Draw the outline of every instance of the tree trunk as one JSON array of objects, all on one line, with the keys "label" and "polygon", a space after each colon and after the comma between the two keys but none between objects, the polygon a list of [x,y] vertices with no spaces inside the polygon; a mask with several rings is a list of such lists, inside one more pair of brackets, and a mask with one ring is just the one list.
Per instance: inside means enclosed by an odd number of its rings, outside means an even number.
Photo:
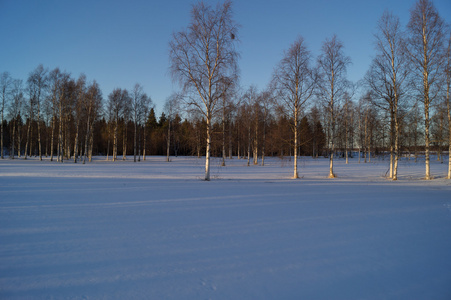
[{"label": "tree trunk", "polygon": [[249,123],[248,130],[248,142],[247,159],[247,166],[250,166],[250,160],[251,144],[251,126]]},{"label": "tree trunk", "polygon": [[232,159],[233,157],[232,149],[233,151],[232,144],[232,119],[229,113],[229,130],[228,134],[229,144],[228,142],[229,146],[229,159]]},{"label": "tree trunk", "polygon": [[430,173],[430,155],[429,150],[430,145],[429,128],[429,107],[428,102],[425,101],[424,107],[425,119],[425,180],[429,180],[432,179]]},{"label": "tree trunk", "polygon": [[296,105],[294,113],[294,170],[293,179],[295,179],[299,178],[298,173],[298,112],[299,114],[298,109],[297,105]]},{"label": "tree trunk", "polygon": [[42,154],[41,137],[40,119],[40,92],[39,90],[37,101],[37,116],[38,136],[38,146],[39,156],[39,160],[42,161]]},{"label": "tree trunk", "polygon": [[62,129],[63,123],[62,108],[62,104],[60,99],[59,110],[59,120],[58,147],[58,156],[57,161],[63,162],[63,127]]},{"label": "tree trunk", "polygon": [[359,147],[358,154],[359,157],[358,162],[360,165],[361,159],[361,147]]},{"label": "tree trunk", "polygon": [[332,136],[330,137],[331,141],[330,161],[329,168],[329,178],[335,178],[336,176],[333,171],[333,161],[335,148],[334,140],[335,132],[335,128],[334,115],[332,111],[331,113],[331,130]]},{"label": "tree trunk", "polygon": [[17,146],[18,158],[21,158],[21,129],[22,129],[20,125],[20,124],[21,123],[17,124]]},{"label": "tree trunk", "polygon": [[88,114],[87,124],[85,140],[85,147],[83,163],[84,165],[86,162],[86,161],[88,153],[88,141],[90,133],[90,118]]},{"label": "tree trunk", "polygon": [[138,127],[138,162],[142,161],[141,160],[141,136],[139,132],[140,131]]},{"label": "tree trunk", "polygon": [[117,158],[117,145],[118,141],[117,137],[118,125],[118,121],[116,118],[115,123],[115,124],[113,136],[113,162],[115,162]]},{"label": "tree trunk", "polygon": [[78,155],[78,150],[79,128],[79,119],[77,119],[76,127],[76,131],[74,145],[74,163],[77,163]]},{"label": "tree trunk", "polygon": [[206,120],[207,124],[207,135],[206,154],[205,173],[205,179],[206,181],[210,181],[210,157],[211,137],[211,113],[208,109],[207,112]]},{"label": "tree trunk", "polygon": [[91,124],[90,127],[90,132],[89,149],[89,154],[88,152],[89,158],[89,162],[92,162],[93,143],[93,129],[92,131],[93,124]]},{"label": "tree trunk", "polygon": [[[225,146],[225,134],[226,136],[225,127],[225,107],[223,107],[222,122],[222,162],[221,166],[225,166],[226,153]],[[225,104],[226,103],[222,104],[225,105]]]},{"label": "tree trunk", "polygon": [[134,129],[134,162],[136,162],[137,146],[137,129],[136,118],[135,116]]},{"label": "tree trunk", "polygon": [[144,125],[143,128],[143,159],[145,162],[146,158],[146,145],[147,141],[146,132],[146,125]]},{"label": "tree trunk", "polygon": [[10,155],[12,159],[14,159],[15,153],[15,133],[16,121],[15,118],[13,123],[12,138],[12,142],[11,144],[12,148],[11,155]]},{"label": "tree trunk", "polygon": [[128,125],[126,120],[124,120],[124,124],[123,139],[123,159],[121,160],[126,160],[127,150],[127,129]]},{"label": "tree trunk", "polygon": [[31,123],[31,117],[30,117],[27,128],[27,133],[25,149],[24,158],[26,161],[27,157],[28,152],[27,154],[27,152],[29,148],[30,140]]},{"label": "tree trunk", "polygon": [[172,120],[168,119],[168,128],[167,145],[167,154],[166,161],[169,162],[170,160],[170,145],[171,129],[171,121]]},{"label": "tree trunk", "polygon": [[108,127],[108,133],[107,140],[108,138],[107,145],[107,161],[109,161],[109,152],[110,146],[111,130],[111,122],[109,122]]},{"label": "tree trunk", "polygon": [[333,159],[334,153],[335,152],[331,151],[330,156],[330,169],[329,176],[327,177],[331,178],[335,178],[336,177],[334,173],[333,172]]},{"label": "tree trunk", "polygon": [[258,164],[258,111],[257,114],[255,122],[255,132],[253,150],[253,164],[256,165]]},{"label": "tree trunk", "polygon": [[397,114],[395,114],[395,132],[394,151],[394,163],[392,180],[397,180],[398,169],[399,153],[399,124],[397,116]]}]

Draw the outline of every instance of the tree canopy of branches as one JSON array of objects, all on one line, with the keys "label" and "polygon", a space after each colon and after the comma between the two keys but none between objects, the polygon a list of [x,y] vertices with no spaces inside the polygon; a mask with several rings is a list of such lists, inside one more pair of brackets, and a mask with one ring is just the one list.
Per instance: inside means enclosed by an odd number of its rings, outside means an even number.
[{"label": "tree canopy of branches", "polygon": [[409,73],[408,57],[405,51],[405,41],[400,23],[399,18],[386,11],[385,11],[378,23],[378,31],[375,36],[376,40],[376,55],[365,78],[366,83],[371,88],[373,104],[388,112],[390,116],[390,178],[397,180],[399,153],[400,119],[400,108],[408,98],[404,96],[407,90],[406,86]]},{"label": "tree canopy of branches", "polygon": [[334,34],[331,39],[326,39],[322,46],[321,53],[318,58],[317,62],[318,66],[318,78],[317,82],[318,92],[318,96],[326,109],[328,117],[327,120],[327,130],[329,138],[330,160],[329,177],[332,178],[336,177],[333,171],[333,160],[335,148],[338,103],[342,98],[350,83],[346,79],[347,66],[351,63],[350,57],[344,55],[343,49],[343,45]]},{"label": "tree canopy of branches", "polygon": [[294,142],[293,146],[294,152],[294,171],[293,178],[298,178],[298,166],[297,157],[298,159],[299,125],[300,117],[305,104],[312,96],[314,91],[315,81],[313,73],[310,66],[311,56],[302,37],[298,38],[285,53],[284,57],[280,62],[273,76],[273,82],[274,86],[277,91],[277,97],[279,106],[281,110],[291,121],[291,125],[294,135]]}]

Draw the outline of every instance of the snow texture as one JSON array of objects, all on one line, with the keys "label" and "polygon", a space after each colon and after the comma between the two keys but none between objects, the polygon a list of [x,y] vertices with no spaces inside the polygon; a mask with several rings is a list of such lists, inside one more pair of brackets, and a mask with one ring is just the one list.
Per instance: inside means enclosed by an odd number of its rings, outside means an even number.
[{"label": "snow texture", "polygon": [[0,299],[451,299],[451,181],[445,179],[447,164],[433,161],[431,170],[435,180],[424,181],[424,162],[401,161],[399,180],[394,182],[383,178],[388,168],[388,160],[357,164],[355,157],[347,166],[342,159],[335,163],[336,179],[328,179],[328,159],[301,158],[299,172],[302,179],[292,180],[292,160],[268,157],[264,166],[246,166],[246,160],[226,160],[227,167],[220,167],[221,159],[212,159],[211,182],[203,182],[204,159],[177,157],[167,164],[162,157],[150,157],[145,162],[135,163],[131,160],[112,163],[100,158],[86,165],[21,159],[0,161]]}]

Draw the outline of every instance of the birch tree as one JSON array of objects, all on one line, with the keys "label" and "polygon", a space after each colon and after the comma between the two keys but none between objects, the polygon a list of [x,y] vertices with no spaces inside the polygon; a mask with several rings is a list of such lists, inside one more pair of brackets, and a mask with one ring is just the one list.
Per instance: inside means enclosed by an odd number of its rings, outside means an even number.
[{"label": "birch tree", "polygon": [[259,94],[255,86],[250,86],[247,90],[242,97],[240,110],[243,128],[243,132],[246,138],[247,154],[247,166],[250,166],[250,158],[252,146],[255,148],[257,147],[255,140],[258,136],[252,134],[252,126],[254,125],[255,130],[255,125],[256,115],[258,112],[255,108],[258,102]]},{"label": "birch tree", "polygon": [[346,92],[345,91],[344,98],[344,104],[342,110],[342,122],[344,134],[344,144],[345,160],[347,165],[349,162],[349,147],[350,147],[349,143],[353,141],[354,123],[353,125],[354,113],[354,103],[352,100],[352,95]]},{"label": "birch tree", "polygon": [[41,105],[42,99],[45,99],[47,91],[48,85],[48,78],[47,74],[49,69],[44,68],[41,63],[35,70],[30,73],[27,81],[29,88],[32,92],[36,107],[37,128],[38,140],[38,146],[39,160],[42,161],[42,152],[41,131]]},{"label": "birch tree", "polygon": [[95,80],[93,83],[88,86],[86,94],[83,98],[83,108],[85,112],[86,118],[86,124],[85,147],[83,163],[84,165],[89,155],[89,162],[92,158],[93,138],[93,130],[94,124],[98,117],[99,117],[103,99],[102,97],[102,93],[98,84]]},{"label": "birch tree", "polygon": [[336,121],[338,109],[338,104],[347,88],[348,84],[346,77],[347,66],[351,63],[350,58],[344,55],[343,49],[343,45],[335,35],[330,39],[326,39],[322,46],[321,53],[317,60],[318,68],[318,78],[317,83],[319,97],[326,108],[327,114],[327,128],[329,135],[329,150],[330,154],[329,173],[329,178],[333,178],[337,176],[333,173],[333,163],[335,147],[336,127]]},{"label": "birch tree", "polygon": [[166,161],[170,163],[170,157],[171,135],[171,130],[172,124],[176,116],[177,112],[177,106],[180,98],[179,95],[178,95],[174,93],[169,97],[166,100],[164,106],[164,110],[166,113],[168,126],[167,129],[168,129],[167,134],[167,138],[166,143],[167,141],[166,154]]},{"label": "birch tree", "polygon": [[[226,123],[228,120],[229,126],[231,123],[231,112],[234,106],[233,99],[234,91],[233,93],[233,88],[229,88],[224,94],[222,98],[221,109],[221,115],[222,137],[222,161],[221,166],[225,166],[226,154]],[[230,135],[230,126],[229,129],[229,154],[230,152],[230,142],[231,144]],[[231,157],[231,155],[228,156]]]},{"label": "birch tree", "polygon": [[1,159],[4,159],[4,153],[3,149],[4,145],[4,128],[3,124],[4,122],[4,118],[5,106],[8,105],[11,90],[12,84],[12,80],[9,73],[7,72],[3,72],[0,76],[0,85],[1,107],[1,143],[0,147],[1,155]]},{"label": "birch tree", "polygon": [[205,117],[207,125],[205,175],[205,180],[210,181],[210,162],[212,119],[217,112],[217,104],[223,95],[225,87],[235,81],[237,76],[237,61],[238,54],[235,48],[237,26],[232,17],[232,2],[228,0],[218,5],[215,9],[201,1],[192,7],[191,20],[187,30],[179,32],[173,34],[172,40],[169,45],[170,49],[169,55],[171,63],[170,68],[173,79],[179,82],[188,96],[186,100],[186,105],[196,107]]},{"label": "birch tree", "polygon": [[26,122],[26,138],[25,143],[24,158],[26,161],[28,154],[28,149],[31,148],[31,133],[32,125],[34,120],[35,98],[34,92],[32,88],[31,89],[28,85],[26,89],[28,93],[28,102],[24,100],[24,109],[25,113],[24,115]]},{"label": "birch tree", "polygon": [[63,161],[62,157],[63,153],[63,121],[64,115],[63,115],[66,103],[65,90],[65,83],[70,79],[69,74],[60,71],[59,68],[56,68],[49,73],[49,84],[50,94],[48,98],[48,104],[52,113],[52,121],[51,144],[50,148],[51,154],[51,161],[53,161],[54,147],[54,137],[57,123],[58,125],[58,131],[57,154],[57,161]]},{"label": "birch tree", "polygon": [[444,48],[445,36],[445,24],[431,1],[427,0],[419,0],[412,9],[410,19],[408,26],[409,37],[408,42],[408,50],[416,77],[416,86],[422,87],[418,89],[419,98],[424,107],[424,128],[425,150],[425,179],[428,180],[432,179],[430,171],[430,109],[431,105],[438,97],[440,90],[440,80],[445,62]]},{"label": "birch tree", "polygon": [[366,76],[365,79],[371,89],[373,104],[389,113],[390,119],[390,173],[389,177],[393,180],[397,180],[398,169],[400,133],[400,119],[404,116],[399,110],[407,100],[405,96],[407,90],[406,87],[409,73],[408,62],[408,58],[405,51],[405,41],[400,23],[398,17],[386,11],[385,11],[378,23],[378,31],[375,36],[376,40],[376,48],[377,54],[373,61],[369,71]]},{"label": "birch tree", "polygon": [[278,94],[279,104],[282,110],[288,117],[291,121],[291,125],[294,136],[294,142],[293,146],[294,152],[294,168],[293,179],[299,178],[298,171],[299,126],[300,117],[305,105],[313,94],[315,81],[313,77],[313,73],[310,66],[311,56],[302,37],[298,38],[285,53],[283,58],[276,69],[273,79],[274,84]]},{"label": "birch tree", "polygon": [[129,96],[128,95],[127,91],[119,88],[116,88],[109,94],[108,99],[108,106],[107,110],[111,113],[111,120],[110,120],[114,127],[113,130],[113,161],[116,161],[117,157],[118,131],[118,124],[120,116],[121,116],[124,105],[124,98]]},{"label": "birch tree", "polygon": [[265,161],[266,149],[267,130],[268,124],[268,120],[270,116],[270,112],[274,100],[273,96],[273,92],[269,89],[265,91],[263,91],[260,95],[260,100],[259,100],[262,110],[262,120],[263,126],[262,133],[261,162],[261,166],[264,166]]},{"label": "birch tree", "polygon": [[22,80],[17,79],[12,81],[12,85],[11,96],[12,100],[10,104],[9,111],[9,115],[12,123],[12,132],[11,149],[11,153],[10,155],[13,160],[15,156],[16,130],[18,137],[17,139],[18,143],[17,151],[20,158],[20,129],[22,121],[21,118],[21,114],[24,102],[25,101],[23,93],[23,84]]},{"label": "birch tree", "polygon": [[80,131],[80,127],[83,117],[84,113],[83,109],[83,105],[86,100],[86,77],[83,73],[78,79],[76,83],[75,92],[75,99],[73,115],[75,123],[75,130],[74,153],[74,163],[77,163],[79,150]]},{"label": "birch tree", "polygon": [[134,89],[133,87],[131,98],[132,114],[132,118],[134,125],[134,162],[138,161],[137,160],[137,147],[138,127],[140,126],[144,108],[143,101],[145,98],[144,92],[142,86],[139,84],[135,84]]},{"label": "birch tree", "polygon": [[122,146],[123,152],[123,156],[122,160],[126,160],[127,150],[128,128],[128,124],[131,118],[132,112],[132,103],[131,105],[132,99],[130,95],[127,90],[124,89],[125,93],[122,94],[122,100],[123,104],[122,109],[122,118],[124,123],[123,132],[122,130],[123,136],[123,148]]}]

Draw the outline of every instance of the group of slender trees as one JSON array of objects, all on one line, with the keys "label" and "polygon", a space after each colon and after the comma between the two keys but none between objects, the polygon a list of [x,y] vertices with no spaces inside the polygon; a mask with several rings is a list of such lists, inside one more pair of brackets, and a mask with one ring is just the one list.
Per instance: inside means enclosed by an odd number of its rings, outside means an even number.
[{"label": "group of slender trees", "polygon": [[398,17],[386,11],[379,20],[375,37],[375,56],[365,77],[356,84],[347,80],[346,72],[351,60],[344,52],[344,46],[335,34],[324,41],[319,55],[315,58],[308,49],[305,41],[300,35],[286,51],[276,67],[268,87],[260,91],[253,86],[246,88],[239,87],[237,42],[239,38],[238,26],[233,17],[231,0],[213,7],[201,2],[193,6],[190,23],[185,30],[174,33],[169,45],[170,69],[174,81],[180,83],[181,90],[167,98],[161,117],[157,119],[152,101],[139,83],[129,90],[116,88],[104,99],[96,81],[88,82],[84,74],[75,79],[69,74],[56,69],[49,71],[41,65],[31,72],[26,82],[13,79],[6,71],[0,76],[1,113],[1,141],[2,159],[7,152],[12,156],[46,155],[59,161],[70,159],[88,161],[95,154],[103,154],[115,161],[120,152],[125,160],[127,155],[133,154],[134,161],[145,160],[148,154],[166,155],[169,162],[171,155],[205,155],[205,180],[210,180],[210,155],[221,156],[223,166],[229,156],[247,157],[247,163],[264,165],[265,155],[294,156],[293,178],[299,178],[298,159],[299,155],[326,156],[330,159],[329,178],[335,178],[334,161],[337,155],[347,159],[358,152],[359,160],[370,161],[375,154],[389,155],[390,166],[388,177],[396,181],[398,175],[398,163],[401,156],[417,157],[419,153],[425,153],[425,179],[431,179],[430,166],[430,151],[436,151],[438,159],[443,159],[442,151],[448,146],[449,160],[448,178],[451,178],[451,121],[449,92],[451,79],[451,32],[430,0],[419,0],[412,9],[409,23],[403,29]]}]

